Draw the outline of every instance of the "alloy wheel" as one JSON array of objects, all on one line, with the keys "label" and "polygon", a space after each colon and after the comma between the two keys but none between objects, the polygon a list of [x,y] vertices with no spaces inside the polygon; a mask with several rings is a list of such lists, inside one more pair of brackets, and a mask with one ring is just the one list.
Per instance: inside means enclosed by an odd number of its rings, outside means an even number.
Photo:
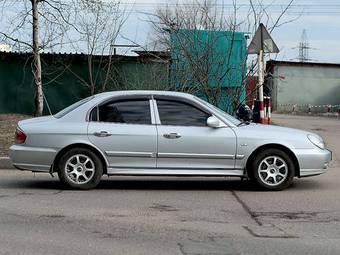
[{"label": "alloy wheel", "polygon": [[95,165],[91,158],[89,156],[82,154],[78,154],[74,155],[68,159],[65,165],[65,172],[66,176],[72,183],[77,184],[84,184],[90,181],[94,175],[95,173]]},{"label": "alloy wheel", "polygon": [[259,179],[260,177],[261,181],[267,185],[271,186],[275,186],[279,185],[286,180],[286,179],[288,175],[288,167],[286,162],[281,157],[275,156],[268,156],[261,161],[258,167]]}]

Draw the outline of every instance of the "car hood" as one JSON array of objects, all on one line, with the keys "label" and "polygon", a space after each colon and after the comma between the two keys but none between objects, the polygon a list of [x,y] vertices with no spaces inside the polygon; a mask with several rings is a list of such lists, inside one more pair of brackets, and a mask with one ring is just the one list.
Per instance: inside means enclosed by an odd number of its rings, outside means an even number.
[{"label": "car hood", "polygon": [[274,125],[266,125],[254,123],[252,123],[248,125],[243,125],[239,127],[237,127],[237,129],[251,131],[262,133],[265,135],[267,135],[271,133],[275,134],[279,134],[279,133],[283,134],[298,135],[304,135],[313,134],[313,133],[306,131],[298,129],[290,128]]},{"label": "car hood", "polygon": [[254,124],[252,123],[248,125],[243,125],[239,127],[234,128],[235,133],[238,138],[238,142],[241,144],[243,143],[252,144],[256,147],[264,144],[268,144],[272,143],[284,145],[290,148],[305,148],[303,149],[313,148],[312,143],[308,140],[307,135],[310,134],[317,136],[319,136],[315,134],[307,131],[297,129],[289,128],[274,125],[270,125]]}]

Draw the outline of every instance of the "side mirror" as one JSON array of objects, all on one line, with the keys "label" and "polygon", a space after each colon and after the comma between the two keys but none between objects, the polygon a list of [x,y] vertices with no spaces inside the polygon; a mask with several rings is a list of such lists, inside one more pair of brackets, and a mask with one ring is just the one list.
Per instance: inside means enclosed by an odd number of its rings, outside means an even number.
[{"label": "side mirror", "polygon": [[207,124],[209,127],[216,128],[220,127],[220,120],[218,119],[214,116],[210,116],[207,120]]}]

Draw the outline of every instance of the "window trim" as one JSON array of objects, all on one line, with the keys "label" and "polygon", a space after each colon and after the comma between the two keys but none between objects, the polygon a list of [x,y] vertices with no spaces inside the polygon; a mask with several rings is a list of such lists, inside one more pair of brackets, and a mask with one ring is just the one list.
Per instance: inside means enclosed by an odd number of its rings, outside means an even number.
[{"label": "window trim", "polygon": [[[99,110],[98,105],[97,105],[91,109],[88,114],[88,122],[98,122],[98,118]],[[97,120],[93,121],[95,120],[92,120],[92,115],[95,109],[97,116]]]},{"label": "window trim", "polygon": [[157,125],[154,123],[156,123],[155,108],[154,109],[153,99],[154,98],[150,97],[149,102],[150,113],[151,119],[151,124],[149,125]]},{"label": "window trim", "polygon": [[[118,96],[107,98],[98,103],[94,106],[90,108],[87,114],[86,121],[89,122],[106,123],[114,125],[155,125],[153,115],[153,111],[151,103],[152,97],[149,95],[143,95],[139,96],[137,95],[134,95],[130,96]],[[146,124],[134,123],[111,122],[99,121],[99,107],[103,105],[112,101],[112,102],[121,101],[133,101],[135,100],[144,100],[148,102],[149,103],[150,119],[150,123]],[[94,108],[98,109],[97,110],[97,121],[92,121],[91,118],[91,113]]]},{"label": "window trim", "polygon": [[151,100],[152,100],[154,115],[155,119],[155,124],[157,125],[161,125],[161,123],[159,115],[157,102],[155,98],[154,97],[153,95]]},{"label": "window trim", "polygon": [[208,126],[203,126],[183,125],[176,125],[162,124],[161,122],[160,113],[159,115],[157,100],[163,100],[168,101],[177,102],[181,103],[186,104],[203,112],[210,116],[215,116],[215,115],[206,109],[201,107],[202,106],[193,101],[187,100],[186,100],[183,98],[171,96],[158,96],[158,95],[153,98],[155,106],[155,114],[157,114],[157,119],[156,117],[157,123],[157,125],[167,126],[180,127],[192,127],[207,128],[211,128]]}]

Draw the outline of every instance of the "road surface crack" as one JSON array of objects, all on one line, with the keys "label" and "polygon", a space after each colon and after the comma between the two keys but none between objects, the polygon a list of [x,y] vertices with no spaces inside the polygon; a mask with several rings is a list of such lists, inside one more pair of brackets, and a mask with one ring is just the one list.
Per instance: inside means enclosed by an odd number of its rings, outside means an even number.
[{"label": "road surface crack", "polygon": [[257,225],[262,226],[263,224],[258,218],[257,214],[251,210],[251,208],[237,195],[235,191],[231,191],[232,195],[234,196],[237,201],[249,215],[251,218],[252,219],[256,222]]}]

